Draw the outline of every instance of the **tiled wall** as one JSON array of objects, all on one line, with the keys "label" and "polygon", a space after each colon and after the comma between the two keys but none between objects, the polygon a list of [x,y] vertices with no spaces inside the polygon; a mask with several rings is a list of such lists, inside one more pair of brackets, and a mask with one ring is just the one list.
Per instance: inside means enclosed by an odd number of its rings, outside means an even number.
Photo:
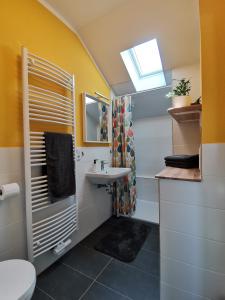
[{"label": "tiled wall", "polygon": [[25,209],[24,192],[23,157],[23,153],[22,148],[0,148],[0,185],[9,183],[14,182],[18,182],[20,186],[21,190],[20,195],[10,198],[0,202],[0,260],[3,260],[13,258],[25,258],[26,256],[26,221]]},{"label": "tiled wall", "polygon": [[225,253],[225,158],[225,144],[203,144],[203,179],[201,183],[180,181],[164,180],[160,180],[160,231],[161,253],[161,300],[198,300],[203,299],[220,300],[225,299],[225,261],[224,257]]},{"label": "tiled wall", "polygon": [[[0,202],[0,260],[12,258],[27,258],[26,233],[25,196],[24,195],[24,179],[23,148],[0,148],[0,184],[14,182],[18,182],[21,188],[21,195]],[[79,230],[73,234],[71,247],[76,244],[111,216],[111,198],[104,189],[98,189],[85,178],[85,173],[91,166],[95,158],[111,161],[110,147],[95,147],[93,148],[78,148],[79,153],[83,152],[84,154],[80,161],[77,161],[76,169],[77,191],[77,197],[79,204]],[[36,264],[38,272],[44,269],[56,259],[52,254],[48,253],[38,260]]]},{"label": "tiled wall", "polygon": [[170,116],[159,116],[157,117],[142,118],[134,121],[135,146],[136,154],[137,184],[137,208],[134,217],[155,223],[159,223],[159,201],[158,180],[154,178],[156,174],[164,168],[164,157],[172,153],[172,124]]},{"label": "tiled wall", "polygon": [[159,224],[159,196],[158,179],[145,176],[138,176],[136,177],[137,187],[137,197],[136,210],[134,215],[134,219],[135,218]]},{"label": "tiled wall", "polygon": [[134,133],[135,141],[136,159],[136,163],[137,175],[145,175],[154,177],[156,174],[164,168],[164,157],[171,154],[172,150],[172,122],[170,116],[160,116],[158,117],[143,118],[134,121]]}]

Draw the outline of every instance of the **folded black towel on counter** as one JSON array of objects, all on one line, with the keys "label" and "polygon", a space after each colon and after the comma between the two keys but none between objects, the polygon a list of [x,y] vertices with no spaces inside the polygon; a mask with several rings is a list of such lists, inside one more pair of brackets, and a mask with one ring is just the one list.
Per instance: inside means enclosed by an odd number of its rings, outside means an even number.
[{"label": "folded black towel on counter", "polygon": [[44,135],[45,139],[46,153],[46,157],[47,165],[46,170],[48,178],[48,186],[50,198],[51,202],[55,202],[67,197],[75,194],[75,180],[74,167],[73,148],[73,144],[72,135],[68,134],[64,134],[51,132],[45,132]]},{"label": "folded black towel on counter", "polygon": [[168,166],[176,168],[182,168],[186,169],[197,168],[199,167],[199,163],[196,162],[192,163],[178,162],[180,163],[175,162],[177,163],[169,162],[164,163],[167,165],[165,166]]},{"label": "folded black towel on counter", "polygon": [[164,158],[166,160],[164,161],[179,162],[186,162],[199,161],[199,155],[197,154],[195,155],[176,155],[168,156]]},{"label": "folded black towel on counter", "polygon": [[172,156],[168,156],[164,158],[166,166],[168,166],[178,168],[186,168],[184,169],[198,168],[199,166],[199,155],[174,155]]}]

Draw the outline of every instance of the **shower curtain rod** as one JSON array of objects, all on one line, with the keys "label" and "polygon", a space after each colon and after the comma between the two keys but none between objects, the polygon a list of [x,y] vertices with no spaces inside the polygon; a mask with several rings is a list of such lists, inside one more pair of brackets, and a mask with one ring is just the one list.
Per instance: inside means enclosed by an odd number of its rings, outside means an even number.
[{"label": "shower curtain rod", "polygon": [[147,92],[152,91],[159,90],[159,89],[172,87],[172,85],[167,85],[165,86],[152,89],[149,89],[141,91],[128,94],[120,95],[114,97],[116,97],[131,96]]}]

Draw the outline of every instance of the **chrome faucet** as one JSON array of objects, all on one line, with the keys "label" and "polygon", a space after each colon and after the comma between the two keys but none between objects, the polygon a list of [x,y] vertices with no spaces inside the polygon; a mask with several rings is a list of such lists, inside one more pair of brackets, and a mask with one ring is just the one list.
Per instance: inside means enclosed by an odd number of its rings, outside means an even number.
[{"label": "chrome faucet", "polygon": [[101,171],[104,171],[104,168],[105,164],[108,164],[103,160],[101,160]]}]

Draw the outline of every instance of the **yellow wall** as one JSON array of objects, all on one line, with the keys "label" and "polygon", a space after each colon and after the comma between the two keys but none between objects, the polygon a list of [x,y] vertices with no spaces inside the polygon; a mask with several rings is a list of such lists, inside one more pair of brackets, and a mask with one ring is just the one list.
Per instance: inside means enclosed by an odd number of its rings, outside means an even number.
[{"label": "yellow wall", "polygon": [[202,126],[202,137],[203,143],[225,143],[225,0],[219,0],[214,1],[210,0],[200,0],[201,37],[201,53],[202,75],[202,98],[203,103]]},{"label": "yellow wall", "polygon": [[[22,101],[21,78],[21,46],[25,46],[30,51],[51,61],[57,64],[69,72],[74,73],[76,82],[76,106],[77,128],[77,145],[82,146],[86,145],[82,141],[82,106],[81,93],[85,91],[91,94],[97,91],[109,97],[110,91],[102,77],[97,70],[76,35],[72,32],[62,23],[35,0],[2,0],[0,11],[0,104],[0,147],[8,147],[23,146],[23,141],[22,126],[23,122],[22,117]],[[93,144],[90,146],[97,146]]]}]

